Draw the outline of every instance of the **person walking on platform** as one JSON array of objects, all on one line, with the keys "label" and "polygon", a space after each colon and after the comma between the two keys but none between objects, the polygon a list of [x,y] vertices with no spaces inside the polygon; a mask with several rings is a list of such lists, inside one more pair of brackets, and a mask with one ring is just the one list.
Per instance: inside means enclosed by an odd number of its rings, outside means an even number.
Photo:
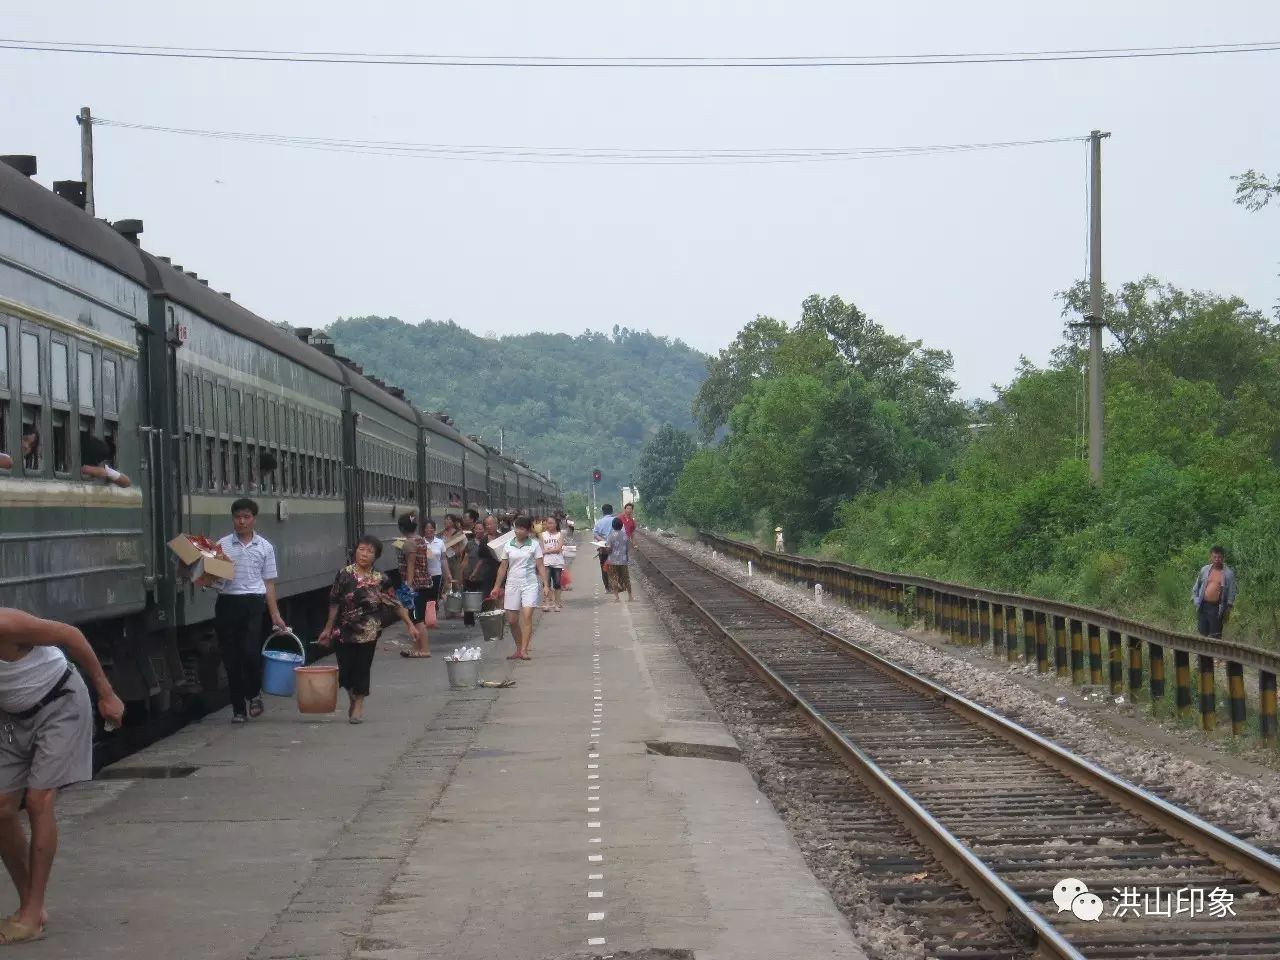
[{"label": "person walking on platform", "polygon": [[1236,599],[1237,591],[1236,577],[1233,569],[1225,565],[1225,552],[1223,547],[1215,545],[1210,550],[1210,562],[1201,568],[1193,589],[1192,599],[1197,609],[1198,631],[1201,636],[1220,639]]},{"label": "person walking on platform", "polygon": [[634,514],[634,503],[628,503],[624,505],[622,517],[624,531],[629,539],[633,539],[637,524]]},{"label": "person walking on platform", "polygon": [[247,717],[259,717],[264,710],[261,694],[261,634],[264,611],[268,614],[277,631],[289,630],[279,611],[275,582],[278,576],[275,552],[271,543],[254,531],[259,505],[250,498],[240,498],[233,502],[231,509],[234,532],[221,538],[217,544],[235,567],[233,579],[220,581],[215,586],[219,592],[214,611],[214,627],[227,677],[233,723],[244,723]]},{"label": "person walking on platform", "polygon": [[613,593],[615,602],[619,602],[621,593],[626,590],[628,603],[633,600],[632,588],[629,573],[629,555],[631,540],[625,531],[623,518],[618,517],[613,519],[613,528],[607,538],[609,546],[608,559],[609,591]]},{"label": "person walking on platform", "polygon": [[[492,608],[493,601],[488,598],[495,584],[499,561],[487,544],[491,538],[484,523],[475,523],[473,534],[466,547],[464,582],[464,591],[481,593],[486,597],[482,608]],[[467,610],[464,614],[464,626],[475,626],[475,613]]]},{"label": "person walking on platform", "polygon": [[[413,608],[410,618],[414,624],[422,624],[432,585],[428,562],[429,546],[427,540],[417,532],[417,519],[415,514],[409,513],[400,517],[398,523],[400,531],[404,534],[404,544],[400,552],[399,563],[400,582],[413,592]],[[429,639],[425,626],[420,632],[414,647],[401,649],[401,655],[408,658],[430,658]]]},{"label": "person walking on platform", "polygon": [[397,617],[405,626],[410,637],[420,646],[425,646],[425,626],[413,623],[407,611],[392,595],[389,576],[373,567],[382,552],[382,543],[376,536],[364,535],[357,542],[352,563],[339,571],[330,590],[328,618],[318,643],[325,647],[337,641],[336,653],[339,669],[339,685],[349,693],[349,723],[358,724],[363,721],[365,699],[370,693],[371,667],[384,624]]},{"label": "person walking on platform", "polygon": [[[596,541],[605,542],[613,529],[613,506],[607,503],[602,506],[602,516],[593,527],[593,536]],[[609,552],[607,548],[601,546],[598,550],[598,556],[601,568],[602,580],[606,590],[610,589],[609,577],[606,568]]]},{"label": "person walking on platform", "polygon": [[444,561],[448,571],[450,586],[446,593],[459,589],[463,581],[464,542],[458,542],[451,546],[451,542],[456,540],[462,532],[461,521],[456,514],[447,514],[441,535],[444,545]]},{"label": "person walking on platform", "polygon": [[512,629],[516,650],[508,659],[530,660],[534,609],[538,606],[540,589],[545,593],[547,586],[547,576],[541,544],[532,536],[530,519],[520,516],[514,522],[515,537],[504,547],[495,586],[491,594],[495,598],[505,593],[504,606],[508,622]]},{"label": "person walking on platform", "polygon": [[[96,655],[82,632],[73,626],[36,617],[14,608],[0,608],[0,855],[20,898],[17,910],[0,924],[0,946],[42,939],[47,921],[45,900],[58,840],[54,801],[60,788],[93,778],[93,727],[91,698],[81,672],[97,691],[97,711],[104,721],[117,727],[122,724],[125,707],[111,686]],[[29,842],[19,816],[25,808],[30,827]],[[68,653],[80,673],[68,663]]]},{"label": "person walking on platform", "polygon": [[550,590],[544,594],[543,610],[561,612],[561,581],[564,569],[564,535],[561,531],[558,519],[550,515],[545,522],[541,542],[548,581]]},{"label": "person walking on platform", "polygon": [[452,588],[451,575],[444,556],[444,541],[437,535],[435,522],[427,518],[421,525],[421,532],[427,544],[426,556],[431,583],[430,592],[426,600],[438,602],[443,594]]}]

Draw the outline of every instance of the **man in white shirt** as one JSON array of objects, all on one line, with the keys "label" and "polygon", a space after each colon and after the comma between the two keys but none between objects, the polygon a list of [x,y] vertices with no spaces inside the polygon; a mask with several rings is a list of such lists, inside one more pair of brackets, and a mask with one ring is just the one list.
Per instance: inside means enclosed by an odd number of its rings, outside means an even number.
[{"label": "man in white shirt", "polygon": [[245,723],[247,716],[257,718],[264,710],[261,695],[261,633],[264,608],[278,630],[288,629],[279,611],[276,594],[275,581],[278,575],[274,547],[254,531],[258,507],[256,501],[242,497],[231,504],[234,532],[218,540],[220,547],[235,566],[235,578],[218,582],[219,596],[215,606],[215,629],[227,676],[234,723]]},{"label": "man in white shirt", "polygon": [[432,581],[432,587],[426,599],[439,601],[443,592],[448,592],[451,588],[452,583],[450,571],[443,558],[445,546],[443,539],[437,535],[435,522],[431,520],[427,520],[422,523],[422,534],[428,545],[428,572]]}]

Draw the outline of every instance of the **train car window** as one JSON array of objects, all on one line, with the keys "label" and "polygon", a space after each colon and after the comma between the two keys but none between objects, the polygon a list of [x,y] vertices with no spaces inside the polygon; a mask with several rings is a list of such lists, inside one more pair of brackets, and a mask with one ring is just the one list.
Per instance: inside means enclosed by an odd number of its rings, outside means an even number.
[{"label": "train car window", "polygon": [[70,413],[65,410],[52,410],[51,430],[53,469],[56,474],[69,475],[71,465],[68,435]]},{"label": "train car window", "polygon": [[81,408],[92,409],[96,407],[95,394],[94,359],[91,353],[84,351],[78,351],[78,403]]},{"label": "train car window", "polygon": [[[8,390],[9,384],[9,359],[8,336],[8,328],[6,324],[0,323],[0,389]],[[0,442],[3,442],[3,438],[0,438]]]},{"label": "train car window", "polygon": [[69,402],[69,355],[67,343],[53,341],[51,345],[51,396],[54,401]]},{"label": "train car window", "polygon": [[230,425],[230,406],[228,392],[228,388],[224,385],[218,385],[219,408],[220,412],[219,427],[219,432],[225,434],[232,432]]},{"label": "train car window", "polygon": [[39,405],[23,404],[21,427],[21,451],[25,473],[40,473],[43,462],[43,449],[40,432],[41,409]]},{"label": "train car window", "polygon": [[117,389],[117,367],[115,361],[104,357],[102,368],[102,388],[104,413],[108,415],[117,415],[119,411]]},{"label": "train car window", "polygon": [[20,364],[22,392],[32,396],[39,396],[41,391],[40,360],[40,346],[38,337],[35,333],[22,332],[21,337]]}]

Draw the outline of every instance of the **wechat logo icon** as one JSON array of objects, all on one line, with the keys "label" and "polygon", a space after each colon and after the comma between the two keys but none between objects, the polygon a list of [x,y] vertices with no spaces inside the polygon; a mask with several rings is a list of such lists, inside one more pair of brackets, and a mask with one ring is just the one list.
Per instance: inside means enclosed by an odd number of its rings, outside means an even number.
[{"label": "wechat logo icon", "polygon": [[1059,913],[1070,910],[1078,919],[1085,921],[1098,921],[1105,907],[1100,897],[1089,892],[1087,886],[1082,880],[1067,877],[1056,884],[1053,891],[1053,898]]}]

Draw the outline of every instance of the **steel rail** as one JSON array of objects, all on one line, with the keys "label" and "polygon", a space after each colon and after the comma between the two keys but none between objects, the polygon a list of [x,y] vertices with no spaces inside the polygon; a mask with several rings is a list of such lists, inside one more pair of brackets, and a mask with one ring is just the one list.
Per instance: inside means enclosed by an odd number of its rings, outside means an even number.
[{"label": "steel rail", "polygon": [[[736,593],[790,621],[839,651],[947,708],[974,725],[1003,739],[1019,750],[1184,843],[1272,894],[1280,891],[1280,860],[1186,811],[1179,808],[958,693],[826,629],[812,621],[753,592],[689,558],[680,557]],[[911,831],[973,896],[1015,935],[1030,945],[1040,956],[1055,958],[1083,958],[1081,953],[961,841],[888,775],[871,757],[836,728],[807,699],[746,646],[707,607],[664,570],[647,548],[654,542],[646,535],[638,552],[641,561],[668,583],[756,675],[788,703],[794,704],[853,772],[898,814]]]}]

